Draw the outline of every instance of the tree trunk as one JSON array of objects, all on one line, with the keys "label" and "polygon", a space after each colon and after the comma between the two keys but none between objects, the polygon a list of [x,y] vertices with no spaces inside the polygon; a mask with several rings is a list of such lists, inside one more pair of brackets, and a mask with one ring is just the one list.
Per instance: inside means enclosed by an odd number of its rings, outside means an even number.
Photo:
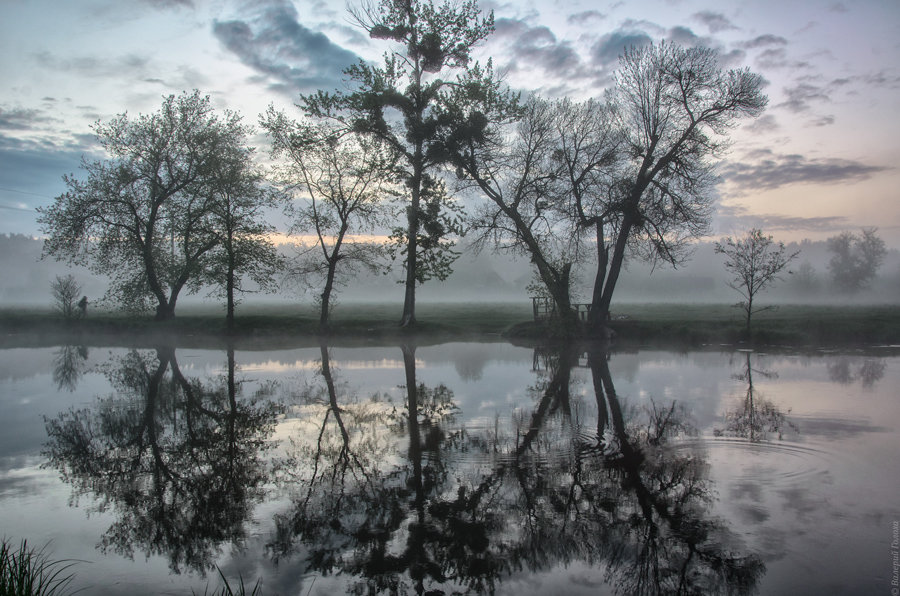
[{"label": "tree trunk", "polygon": [[608,250],[605,244],[603,224],[598,222],[596,225],[596,234],[598,265],[592,292],[591,306],[588,316],[588,328],[592,334],[598,335],[605,323],[609,318],[608,306],[605,312],[599,307],[602,302],[603,289],[607,271],[609,258]]},{"label": "tree trunk", "polygon": [[234,330],[234,313],[235,309],[234,292],[235,283],[234,282],[234,274],[233,259],[230,259],[229,266],[229,270],[226,279],[226,299],[227,303],[226,310],[226,326],[228,331],[231,332]]},{"label": "tree trunk", "polygon": [[322,330],[326,329],[328,325],[330,302],[330,297],[333,290],[335,276],[336,274],[337,259],[329,259],[328,263],[328,267],[325,284],[321,297],[320,326]]},{"label": "tree trunk", "polygon": [[[415,164],[411,187],[411,202],[407,212],[408,221],[407,236],[407,256],[405,289],[403,314],[400,323],[400,327],[410,327],[416,324],[415,311],[415,297],[418,261],[417,256],[418,246],[419,212],[422,173],[420,164]],[[421,153],[420,149],[417,154]]]},{"label": "tree trunk", "polygon": [[633,226],[633,219],[630,215],[626,215],[622,221],[622,225],[617,236],[612,258],[610,262],[608,271],[599,303],[592,303],[592,311],[597,309],[597,316],[602,318],[604,322],[609,312],[612,298],[620,271],[624,260],[624,256],[630,231]]}]

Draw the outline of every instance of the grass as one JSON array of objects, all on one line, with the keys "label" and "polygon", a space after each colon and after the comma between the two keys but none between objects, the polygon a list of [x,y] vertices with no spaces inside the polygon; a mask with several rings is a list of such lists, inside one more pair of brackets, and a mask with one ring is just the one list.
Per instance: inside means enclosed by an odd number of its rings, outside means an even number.
[{"label": "grass", "polygon": [[[831,306],[786,305],[754,315],[751,338],[745,336],[742,312],[728,305],[668,304],[615,304],[611,324],[618,342],[631,345],[664,344],[696,345],[722,343],[747,343],[775,345],[817,346],[900,343],[900,309],[897,305]],[[217,347],[232,339],[241,348],[276,348],[313,344],[319,340],[318,314],[310,305],[239,305],[233,339],[226,334],[222,312],[216,307],[182,307],[173,321],[155,322],[150,315],[130,316],[119,313],[93,313],[84,320],[65,321],[48,310],[0,309],[0,345],[46,345],[62,343],[149,345],[162,342],[199,347]],[[334,312],[328,334],[332,341],[396,342],[415,336],[418,341],[481,340],[508,337],[539,339],[546,331],[533,325],[530,301],[515,303],[420,303],[417,307],[417,324],[414,330],[400,329],[397,324],[401,311],[400,304],[342,304]]]},{"label": "grass", "polygon": [[65,593],[73,579],[74,574],[69,571],[78,562],[69,560],[51,561],[45,551],[46,546],[37,550],[28,546],[24,539],[16,549],[9,540],[5,538],[0,543],[0,596],[51,596]]},{"label": "grass", "polygon": [[204,592],[204,596],[262,596],[261,579],[257,580],[251,591],[248,592],[243,577],[239,575],[238,583],[233,588],[221,570],[217,565],[217,570],[223,584],[219,589],[211,593],[208,592],[208,587]]}]

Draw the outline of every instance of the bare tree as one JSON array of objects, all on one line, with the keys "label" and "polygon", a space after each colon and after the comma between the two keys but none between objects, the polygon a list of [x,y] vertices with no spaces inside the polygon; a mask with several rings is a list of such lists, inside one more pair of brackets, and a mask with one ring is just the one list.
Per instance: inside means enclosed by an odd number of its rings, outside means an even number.
[{"label": "bare tree", "polygon": [[751,327],[752,314],[773,308],[772,306],[761,307],[754,306],[754,299],[779,279],[779,275],[800,252],[787,253],[785,245],[781,242],[775,243],[772,236],[765,236],[760,229],[751,229],[745,236],[735,239],[727,236],[715,244],[715,252],[726,256],[725,267],[735,277],[727,284],[739,293],[743,299],[739,304],[745,313],[746,333],[749,338]]},{"label": "bare tree", "polygon": [[300,263],[293,272],[305,278],[314,276],[321,289],[319,296],[321,328],[327,327],[334,292],[342,277],[362,266],[376,272],[381,267],[384,255],[381,245],[350,240],[350,235],[371,231],[386,219],[388,199],[397,192],[392,183],[395,177],[393,156],[377,139],[340,135],[337,129],[326,125],[312,126],[295,122],[270,107],[262,123],[273,140],[272,151],[274,157],[284,157],[284,164],[276,170],[285,189],[300,191],[304,195],[285,208],[292,219],[291,232],[303,234],[313,232],[315,239],[313,246],[300,255]]},{"label": "bare tree", "polygon": [[887,252],[883,240],[876,235],[877,228],[863,228],[859,235],[846,231],[836,236],[827,239],[828,250],[833,253],[828,265],[834,283],[841,291],[854,292],[869,286],[876,276],[877,270],[881,265]]},{"label": "bare tree", "polygon": [[676,264],[683,257],[688,241],[706,232],[711,207],[712,159],[721,155],[727,146],[726,133],[740,117],[755,117],[764,109],[768,99],[762,94],[763,78],[745,69],[724,71],[719,66],[716,51],[706,48],[686,48],[663,42],[627,50],[621,60],[612,97],[616,117],[623,137],[621,169],[605,193],[596,193],[594,197],[602,205],[593,207],[594,212],[605,213],[610,225],[603,230],[604,246],[597,249],[601,252],[592,301],[591,316],[593,325],[601,325],[607,316],[622,266],[630,249],[639,256]]},{"label": "bare tree", "polygon": [[67,319],[74,318],[77,313],[78,296],[80,295],[82,290],[81,285],[77,283],[73,275],[69,274],[64,276],[57,275],[51,284],[51,288],[57,311]]}]

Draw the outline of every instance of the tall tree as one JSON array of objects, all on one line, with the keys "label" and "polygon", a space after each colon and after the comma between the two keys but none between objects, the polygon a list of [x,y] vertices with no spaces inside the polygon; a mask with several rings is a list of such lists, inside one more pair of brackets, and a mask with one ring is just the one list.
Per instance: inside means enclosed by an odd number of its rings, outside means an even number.
[{"label": "tall tree", "polygon": [[749,339],[751,328],[751,318],[753,314],[773,308],[769,306],[763,307],[754,306],[754,299],[778,280],[780,274],[799,254],[799,250],[789,254],[784,244],[780,242],[775,243],[772,236],[765,236],[760,229],[751,229],[745,236],[735,239],[728,236],[715,244],[715,252],[726,256],[725,267],[735,277],[727,284],[739,293],[743,299],[739,304],[745,313],[746,333]]},{"label": "tall tree", "polygon": [[866,287],[874,280],[878,269],[882,263],[887,252],[883,240],[876,235],[877,228],[863,228],[859,235],[846,231],[836,236],[827,239],[827,247],[832,254],[828,267],[835,285],[841,290],[847,292],[854,292]]},{"label": "tall tree", "polygon": [[379,138],[400,156],[401,178],[406,187],[406,227],[393,233],[393,237],[404,245],[401,251],[405,260],[405,296],[401,327],[415,324],[415,287],[431,278],[444,279],[450,272],[450,265],[455,258],[449,238],[461,232],[458,220],[447,208],[451,203],[439,175],[448,158],[437,131],[455,124],[444,117],[450,112],[440,109],[449,96],[445,89],[454,82],[447,78],[454,72],[464,75],[475,67],[469,65],[471,49],[494,30],[493,14],[482,15],[475,0],[448,1],[436,6],[431,0],[380,0],[379,4],[366,3],[350,12],[353,20],[373,38],[394,42],[394,48],[385,53],[383,65],[375,66],[362,61],[346,70],[345,74],[357,88],[353,92],[321,92],[301,98],[305,111],[311,116],[337,119],[354,132]]},{"label": "tall tree", "polygon": [[213,166],[215,175],[209,187],[211,201],[210,222],[218,237],[218,245],[210,252],[204,280],[214,285],[216,292],[223,294],[226,300],[226,324],[229,331],[234,328],[235,306],[239,295],[246,291],[241,280],[247,275],[262,290],[274,289],[276,272],[281,268],[282,260],[269,237],[276,229],[265,220],[266,210],[275,207],[278,200],[277,194],[265,187],[262,173],[253,163],[253,151],[241,142],[221,156]]},{"label": "tall tree", "polygon": [[682,256],[687,240],[706,232],[711,205],[712,159],[721,156],[727,145],[726,133],[739,118],[758,116],[767,104],[767,98],[762,94],[763,78],[745,69],[724,70],[719,67],[716,51],[706,48],[686,48],[663,42],[627,50],[622,57],[611,99],[622,136],[622,167],[607,193],[597,193],[594,198],[604,207],[593,211],[607,212],[615,225],[603,233],[607,240],[602,247],[591,306],[592,322],[596,327],[605,323],[622,266],[631,248],[641,256],[676,264]]},{"label": "tall tree", "polygon": [[394,176],[394,158],[377,139],[341,135],[333,126],[301,124],[270,108],[263,120],[263,125],[271,136],[273,157],[283,157],[285,163],[277,169],[280,183],[287,189],[300,191],[305,195],[285,208],[292,221],[291,232],[303,234],[312,232],[315,238],[313,246],[301,254],[296,273],[304,277],[315,275],[317,284],[321,282],[319,298],[321,328],[327,327],[333,293],[345,275],[363,267],[373,270],[379,270],[384,253],[379,244],[349,241],[349,235],[372,231],[385,220],[388,199],[395,190],[391,182]]},{"label": "tall tree", "polygon": [[148,299],[156,302],[156,319],[172,319],[179,294],[190,283],[189,289],[199,288],[205,255],[221,241],[210,221],[213,193],[209,192],[219,173],[218,160],[242,142],[246,131],[236,113],[228,112],[221,116],[214,112],[208,98],[195,91],[165,98],[159,111],[132,119],[125,113],[105,123],[97,122],[92,128],[109,159],[82,162],[87,178],[63,177],[69,190],[55,199],[51,206],[38,209],[41,228],[49,237],[45,244],[45,253],[62,260],[89,265],[93,271],[111,276],[110,294],[127,306],[145,306]]}]

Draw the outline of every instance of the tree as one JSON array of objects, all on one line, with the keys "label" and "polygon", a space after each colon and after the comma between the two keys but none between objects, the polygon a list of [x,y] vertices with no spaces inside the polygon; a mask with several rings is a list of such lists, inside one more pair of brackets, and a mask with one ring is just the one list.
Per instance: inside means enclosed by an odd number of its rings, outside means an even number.
[{"label": "tree", "polygon": [[605,192],[594,192],[592,212],[604,216],[594,219],[596,227],[603,223],[603,246],[598,242],[599,260],[591,306],[591,322],[596,328],[606,320],[623,263],[629,253],[674,264],[682,258],[688,241],[704,233],[707,228],[712,197],[709,191],[713,182],[711,159],[720,156],[727,146],[725,134],[740,117],[760,115],[768,100],[762,93],[763,78],[745,69],[724,71],[719,67],[716,51],[706,48],[686,48],[663,42],[626,50],[622,57],[611,99],[622,138],[622,166]]},{"label": "tree", "polygon": [[277,201],[277,196],[263,185],[263,176],[253,163],[253,151],[242,143],[231,147],[227,153],[222,155],[214,166],[215,176],[210,185],[211,199],[210,221],[218,237],[218,245],[210,252],[204,280],[214,284],[219,292],[224,293],[226,300],[226,323],[229,330],[233,329],[236,295],[245,291],[242,284],[242,278],[247,275],[263,290],[274,289],[275,273],[281,268],[282,260],[268,236],[275,231],[274,227],[263,220],[265,210],[274,207]]},{"label": "tree", "polygon": [[829,271],[835,284],[840,290],[848,292],[856,292],[870,285],[883,261],[887,251],[883,240],[876,235],[877,228],[863,228],[858,236],[848,231],[827,239],[828,250],[833,253],[828,265]]},{"label": "tree", "polygon": [[226,112],[222,117],[214,113],[209,99],[197,92],[165,97],[159,112],[131,119],[125,113],[106,123],[97,122],[92,128],[109,159],[83,162],[86,179],[64,176],[69,191],[57,197],[50,207],[38,209],[41,231],[49,235],[44,252],[61,260],[90,265],[93,271],[112,276],[110,294],[129,307],[145,306],[148,298],[156,302],[156,319],[174,318],[176,299],[187,284],[193,291],[200,287],[205,255],[222,240],[210,220],[215,194],[212,190],[220,174],[219,159],[232,153],[243,141],[247,131],[236,113]]},{"label": "tree", "polygon": [[779,279],[779,275],[800,252],[787,253],[783,243],[774,243],[772,236],[765,236],[761,230],[753,228],[742,238],[733,239],[727,236],[715,244],[715,252],[726,256],[724,267],[735,277],[727,284],[739,293],[743,299],[739,304],[745,313],[746,335],[750,336],[752,314],[773,308],[768,306],[762,308],[754,307],[754,300],[758,294],[764,291]]},{"label": "tree", "polygon": [[452,251],[452,236],[462,231],[457,217],[447,208],[452,204],[438,175],[448,158],[439,130],[456,127],[457,123],[445,117],[453,112],[441,109],[449,97],[446,89],[455,83],[447,78],[454,70],[464,75],[478,66],[469,66],[471,49],[494,30],[493,13],[482,17],[475,0],[447,1],[437,6],[429,0],[380,0],[379,4],[367,3],[351,11],[351,18],[373,38],[391,41],[398,45],[384,55],[383,66],[374,66],[362,61],[344,70],[347,77],[358,86],[353,92],[320,92],[300,98],[309,116],[336,119],[352,132],[381,139],[399,156],[400,177],[406,188],[406,227],[394,230],[392,238],[404,246],[399,251],[405,260],[405,295],[401,327],[415,324],[415,287],[431,278],[445,279],[456,256]]},{"label": "tree", "polygon": [[[597,264],[588,325],[596,332],[605,324],[616,284],[626,256],[634,256],[677,264],[684,257],[688,242],[706,231],[712,198],[709,191],[714,180],[710,159],[721,154],[726,145],[722,136],[739,117],[759,115],[768,100],[761,94],[762,78],[745,70],[721,71],[714,51],[703,48],[685,48],[665,43],[625,51],[614,87],[603,101],[594,100],[581,104],[563,101],[551,107],[528,107],[518,125],[516,147],[503,150],[504,130],[520,115],[502,92],[486,83],[463,86],[471,131],[468,138],[449,145],[458,166],[496,203],[496,191],[487,190],[500,177],[519,180],[497,216],[489,218],[488,225],[511,233],[534,261],[560,311],[568,311],[570,274],[589,242],[597,248]],[[546,235],[568,244],[564,252],[555,251],[556,276],[540,261],[552,262],[548,252],[526,238],[538,225],[544,226]],[[479,120],[488,122],[486,131],[477,127]],[[519,173],[499,175],[516,167]]]},{"label": "tree", "polygon": [[57,311],[67,320],[76,316],[77,298],[82,290],[81,285],[77,283],[73,275],[70,274],[65,276],[61,276],[57,275],[51,284],[51,288]]},{"label": "tree", "polygon": [[558,146],[554,104],[537,98],[530,98],[519,110],[514,101],[498,94],[493,105],[485,106],[491,126],[480,134],[450,139],[447,144],[453,154],[459,173],[490,201],[475,213],[470,223],[482,243],[491,243],[500,250],[509,250],[528,255],[554,303],[564,328],[570,329],[576,324],[571,306],[572,267],[579,251],[579,238],[570,220],[554,201],[559,195],[559,180],[564,176],[559,161],[554,159]]},{"label": "tree", "polygon": [[341,284],[342,276],[364,267],[374,271],[380,269],[383,252],[377,244],[347,240],[350,234],[373,231],[385,218],[387,196],[392,193],[393,157],[377,139],[340,135],[333,126],[310,126],[293,121],[270,107],[263,123],[273,141],[272,150],[273,157],[285,156],[286,164],[277,171],[281,182],[287,189],[296,189],[309,197],[288,205],[286,211],[293,221],[291,229],[293,233],[306,233],[312,230],[316,239],[313,247],[301,254],[301,261],[295,272],[303,276],[315,275],[322,278],[320,298],[320,327],[327,327],[335,286]]}]

